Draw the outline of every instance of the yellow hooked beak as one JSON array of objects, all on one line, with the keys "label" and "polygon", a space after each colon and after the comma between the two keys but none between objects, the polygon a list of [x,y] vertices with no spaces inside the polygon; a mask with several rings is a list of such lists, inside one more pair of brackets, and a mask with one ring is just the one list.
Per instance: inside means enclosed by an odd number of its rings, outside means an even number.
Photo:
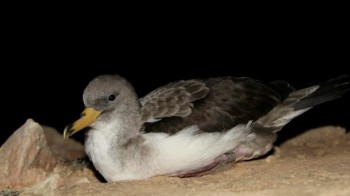
[{"label": "yellow hooked beak", "polygon": [[97,111],[92,108],[86,108],[82,113],[81,118],[76,121],[72,124],[68,125],[65,129],[63,135],[64,139],[67,139],[74,134],[79,131],[85,128],[94,122],[101,113],[102,112]]}]

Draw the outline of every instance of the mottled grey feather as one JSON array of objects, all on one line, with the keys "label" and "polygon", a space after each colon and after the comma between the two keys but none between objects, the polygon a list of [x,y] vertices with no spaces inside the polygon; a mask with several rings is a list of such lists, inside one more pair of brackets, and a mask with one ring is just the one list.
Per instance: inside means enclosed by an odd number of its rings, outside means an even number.
[{"label": "mottled grey feather", "polygon": [[162,118],[175,116],[180,117],[185,117],[191,114],[193,105],[192,102],[202,98],[208,94],[209,90],[201,80],[184,80],[166,85],[155,90],[150,93],[144,97],[140,99],[141,107],[142,120],[145,122],[152,122],[158,119]]}]

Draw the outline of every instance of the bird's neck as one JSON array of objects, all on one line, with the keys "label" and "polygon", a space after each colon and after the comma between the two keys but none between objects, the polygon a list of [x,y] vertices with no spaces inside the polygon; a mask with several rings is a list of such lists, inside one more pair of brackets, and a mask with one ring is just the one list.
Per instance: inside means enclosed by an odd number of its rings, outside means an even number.
[{"label": "bird's neck", "polygon": [[140,130],[143,124],[141,120],[141,116],[139,111],[139,107],[135,106],[134,107],[126,106],[122,106],[117,109],[105,115],[100,122],[94,123],[93,128],[97,130],[103,131],[107,135],[118,145],[122,145],[127,142],[131,139],[140,136]]}]

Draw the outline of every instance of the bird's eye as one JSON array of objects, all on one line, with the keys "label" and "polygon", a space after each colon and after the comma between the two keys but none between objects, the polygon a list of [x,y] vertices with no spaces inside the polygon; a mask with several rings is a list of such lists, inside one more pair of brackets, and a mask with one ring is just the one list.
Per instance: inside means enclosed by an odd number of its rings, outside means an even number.
[{"label": "bird's eye", "polygon": [[116,95],[114,94],[112,94],[108,96],[108,100],[110,101],[114,101],[116,99]]}]

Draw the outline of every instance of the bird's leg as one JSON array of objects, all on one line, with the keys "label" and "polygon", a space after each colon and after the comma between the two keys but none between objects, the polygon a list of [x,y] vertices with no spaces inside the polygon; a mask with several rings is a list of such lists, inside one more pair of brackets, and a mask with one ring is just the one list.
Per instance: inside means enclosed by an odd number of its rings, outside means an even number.
[{"label": "bird's leg", "polygon": [[234,162],[236,159],[236,157],[234,153],[232,152],[228,152],[218,157],[211,163],[201,168],[193,170],[183,172],[179,172],[179,174],[174,175],[177,176],[181,178],[194,177],[202,176],[206,174],[216,168],[220,166],[230,162]]}]

